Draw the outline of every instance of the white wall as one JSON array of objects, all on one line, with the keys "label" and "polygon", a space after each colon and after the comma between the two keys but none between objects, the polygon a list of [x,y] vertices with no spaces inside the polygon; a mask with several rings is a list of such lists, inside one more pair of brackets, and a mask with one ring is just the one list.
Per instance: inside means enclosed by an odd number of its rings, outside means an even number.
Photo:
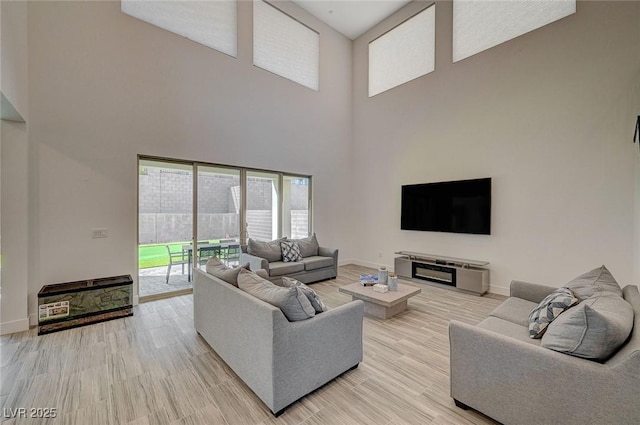
[{"label": "white wall", "polygon": [[0,226],[2,230],[2,255],[0,313],[0,334],[12,333],[28,329],[27,300],[28,265],[29,261],[27,220],[28,214],[28,144],[26,127],[25,123],[1,121],[0,130],[2,140],[1,151],[0,187],[2,197]]},{"label": "white wall", "polygon": [[[0,230],[2,238],[2,266],[0,274],[1,285],[0,292],[0,335],[28,329],[27,305],[28,269],[28,186],[29,182],[28,163],[28,124],[14,122],[0,121],[0,197]],[[28,118],[27,49],[28,42],[27,31],[27,3],[2,1],[0,5],[1,39],[0,67],[2,71],[0,82],[2,93],[23,118]]]},{"label": "white wall", "polygon": [[[121,13],[119,2],[37,2],[29,4],[29,83],[30,141],[35,148],[29,168],[37,183],[31,187],[30,248],[36,251],[29,286],[31,315],[35,310],[37,292],[43,284],[110,275],[137,273],[136,156],[141,154],[295,172],[313,175],[314,223],[321,244],[340,247],[342,259],[351,255],[350,223],[344,207],[349,202],[351,174],[351,42],[291,3],[282,7],[321,33],[320,89],[319,93],[252,66],[251,2],[238,2],[239,57],[235,59]],[[90,228],[107,227],[108,239],[90,239]]]},{"label": "white wall", "polygon": [[[492,292],[506,293],[510,279],[535,281],[558,286],[585,271],[605,263],[622,285],[633,283],[634,260],[634,222],[634,146],[630,140],[630,129],[639,102],[631,96],[639,74],[640,2],[580,2],[576,14],[457,63],[451,61],[452,3],[436,2],[436,71],[372,98],[367,97],[367,43],[425,6],[413,2],[354,42],[354,178],[360,217],[354,224],[359,242],[358,258],[361,263],[392,265],[395,250],[405,250],[490,261]],[[400,187],[405,184],[463,179],[493,177],[492,234],[487,236],[400,231]]]}]

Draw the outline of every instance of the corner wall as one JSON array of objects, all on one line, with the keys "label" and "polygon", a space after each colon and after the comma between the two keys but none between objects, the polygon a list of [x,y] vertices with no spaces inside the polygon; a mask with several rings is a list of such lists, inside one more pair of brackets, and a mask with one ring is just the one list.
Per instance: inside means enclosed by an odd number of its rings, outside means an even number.
[{"label": "corner wall", "polygon": [[[341,247],[341,259],[351,256],[350,222],[344,206],[350,203],[351,167],[351,42],[290,2],[278,5],[321,33],[320,88],[319,93],[258,68],[252,65],[252,2],[238,1],[238,58],[233,58],[121,13],[120,2],[69,2],[29,2],[29,24],[30,142],[35,148],[29,167],[35,181],[30,190],[32,236],[29,243],[35,257],[29,282],[30,312],[35,312],[36,292],[45,284],[119,274],[137,275],[137,154],[285,171],[313,175],[314,228],[322,245]],[[109,238],[90,239],[93,227],[108,228]]]},{"label": "corner wall", "polygon": [[[410,4],[354,42],[354,180],[360,217],[354,225],[360,245],[358,261],[363,264],[393,266],[394,251],[405,250],[490,261],[492,292],[506,294],[512,278],[558,286],[585,271],[606,264],[622,285],[633,282],[635,262],[633,228],[638,222],[634,215],[634,148],[629,139],[630,118],[638,104],[630,94],[640,71],[640,57],[638,53],[640,2],[579,2],[576,14],[454,64],[451,58],[452,2],[436,3],[436,71],[371,98],[367,97],[367,43],[427,5],[422,2]],[[400,231],[400,187],[405,184],[476,178],[493,177],[492,236]]]},{"label": "corner wall", "polygon": [[[2,265],[0,273],[1,286],[0,305],[0,334],[12,333],[28,329],[27,295],[28,289],[28,264],[29,260],[28,237],[29,196],[28,191],[29,180],[28,163],[29,148],[27,124],[0,120],[0,209],[0,228],[2,248]],[[28,68],[27,1],[1,1],[0,5],[1,39],[1,49],[0,66],[2,70],[0,78],[0,86],[5,97],[24,119],[28,119],[28,84],[27,80]]]}]

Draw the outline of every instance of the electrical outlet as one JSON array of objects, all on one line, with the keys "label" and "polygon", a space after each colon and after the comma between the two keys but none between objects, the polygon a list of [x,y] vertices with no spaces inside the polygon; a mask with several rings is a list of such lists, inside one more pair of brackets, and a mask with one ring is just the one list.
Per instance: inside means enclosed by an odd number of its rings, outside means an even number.
[{"label": "electrical outlet", "polygon": [[382,252],[379,252],[378,254],[378,258],[382,258]]},{"label": "electrical outlet", "polygon": [[108,232],[106,228],[95,228],[93,229],[92,230],[92,238],[107,238],[108,236]]}]

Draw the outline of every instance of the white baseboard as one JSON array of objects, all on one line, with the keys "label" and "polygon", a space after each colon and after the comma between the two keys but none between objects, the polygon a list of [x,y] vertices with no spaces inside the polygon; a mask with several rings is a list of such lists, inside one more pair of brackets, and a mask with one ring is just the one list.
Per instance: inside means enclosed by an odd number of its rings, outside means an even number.
[{"label": "white baseboard", "polygon": [[29,324],[31,327],[39,325],[38,324],[38,319],[36,314],[30,314],[29,317]]},{"label": "white baseboard", "polygon": [[358,259],[348,259],[350,260],[345,260],[345,262],[343,263],[339,262],[339,265],[344,265],[351,264],[360,266],[365,267],[372,268],[376,270],[381,266],[385,266],[389,271],[393,271],[394,267],[394,266],[387,265],[379,263],[376,263]]},{"label": "white baseboard", "polygon": [[18,332],[21,332],[29,329],[29,318],[24,318],[18,320],[2,323],[0,323],[0,335],[5,335]]},{"label": "white baseboard", "polygon": [[508,287],[498,286],[491,284],[490,283],[489,291],[487,292],[494,294],[508,296],[510,295],[510,288]]}]

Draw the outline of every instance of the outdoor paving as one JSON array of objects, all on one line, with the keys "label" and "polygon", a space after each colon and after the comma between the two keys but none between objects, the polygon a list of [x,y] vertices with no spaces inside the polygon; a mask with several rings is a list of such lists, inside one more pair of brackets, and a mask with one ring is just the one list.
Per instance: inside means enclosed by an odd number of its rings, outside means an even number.
[{"label": "outdoor paving", "polygon": [[[159,294],[192,288],[192,282],[188,282],[187,265],[184,266],[184,274],[182,274],[182,265],[174,265],[171,270],[168,285],[166,281],[167,266],[143,269],[139,269],[139,296],[141,297]],[[230,267],[235,267],[240,263],[236,258],[232,260],[222,260]]]},{"label": "outdoor paving", "polygon": [[141,297],[180,290],[185,289],[192,288],[192,282],[188,282],[187,267],[184,268],[184,274],[182,274],[182,265],[176,265],[172,267],[168,285],[166,279],[167,267],[160,267],[144,269],[139,270],[139,296]]}]

